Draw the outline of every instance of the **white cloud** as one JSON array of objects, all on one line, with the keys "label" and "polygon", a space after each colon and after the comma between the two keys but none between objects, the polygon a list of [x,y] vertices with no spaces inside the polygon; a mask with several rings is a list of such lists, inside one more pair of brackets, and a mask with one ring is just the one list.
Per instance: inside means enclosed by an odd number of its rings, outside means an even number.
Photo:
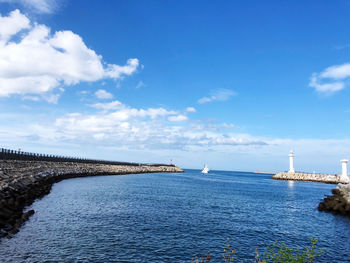
[{"label": "white cloud", "polygon": [[[168,156],[176,159],[176,163],[188,168],[197,168],[206,163],[219,169],[238,170],[263,170],[272,172],[288,170],[288,154],[290,149],[294,149],[296,154],[295,166],[298,171],[335,172],[340,172],[340,159],[349,157],[350,139],[295,139],[267,138],[238,133],[226,128],[234,128],[232,124],[202,125],[200,121],[190,120],[180,125],[176,123],[169,123],[168,117],[180,115],[174,111],[163,108],[142,109],[131,107],[115,101],[116,108],[106,111],[102,109],[111,104],[102,103],[91,113],[71,113],[60,116],[53,122],[42,117],[34,116],[34,121],[30,116],[30,112],[18,116],[1,113],[1,118],[5,124],[14,119],[20,119],[24,121],[14,123],[10,126],[6,125],[0,128],[0,134],[5,144],[17,148],[43,147],[43,152],[62,149],[62,153],[73,153],[88,157],[141,161],[148,160],[153,161],[164,160],[160,156]],[[138,152],[136,158],[134,153],[128,155],[128,151]],[[106,149],[111,150],[106,155]]]},{"label": "white cloud", "polygon": [[[176,111],[169,111],[163,108],[150,108],[146,110],[140,109],[141,110],[136,110],[139,114],[134,115],[137,116],[144,117],[148,116],[154,119],[161,116],[165,116],[174,114],[178,114],[177,113]],[[134,108],[133,110],[135,110]]]},{"label": "white cloud", "polygon": [[215,100],[215,96],[210,96],[212,97],[203,97],[198,100],[198,103],[201,104],[207,103],[212,101]]},{"label": "white cloud", "polygon": [[169,116],[168,119],[169,121],[174,122],[178,122],[187,121],[188,119],[188,117],[184,115],[178,115],[174,116]]},{"label": "white cloud", "polygon": [[230,124],[224,123],[222,125],[223,128],[228,129],[236,129],[237,128],[234,124]]},{"label": "white cloud", "polygon": [[344,89],[345,85],[346,84],[342,82],[338,82],[322,83],[321,85],[319,78],[315,75],[313,76],[312,76],[310,81],[309,86],[315,88],[316,91],[320,93],[331,94],[337,91]]},{"label": "white cloud", "polygon": [[14,10],[8,15],[10,16],[4,17],[0,15],[0,41],[3,42],[7,41],[11,36],[16,34],[22,30],[30,27],[30,22],[28,18],[25,15],[21,14],[19,10]]},{"label": "white cloud", "polygon": [[196,109],[193,107],[187,107],[186,110],[186,112],[191,112],[192,113],[196,112]]},{"label": "white cloud", "polygon": [[323,78],[343,79],[350,77],[350,64],[346,63],[346,64],[334,66],[329,67],[320,74],[320,77]]},{"label": "white cloud", "polygon": [[[175,113],[161,108],[137,109],[128,107],[122,104],[116,103],[120,109],[116,110],[106,111],[97,114],[89,115],[85,115],[78,113],[68,114],[56,120],[55,125],[57,129],[57,133],[66,138],[74,138],[90,136],[94,138],[98,137],[99,139],[104,138],[117,140],[121,139],[123,144],[131,141],[129,140],[135,141],[136,136],[138,141],[144,141],[147,137],[147,133],[156,133],[156,130],[152,131],[150,125],[147,123],[152,123],[156,119],[163,116]],[[100,104],[98,108],[104,108]]]},{"label": "white cloud", "polygon": [[50,103],[57,104],[60,97],[60,94],[59,93],[53,94],[55,93],[50,93],[48,94],[44,94],[43,93],[42,98],[45,100]]},{"label": "white cloud", "polygon": [[[37,123],[43,119],[37,117],[36,124],[25,125],[21,122],[12,127],[4,126],[0,128],[0,135],[4,142],[3,147],[15,149],[19,147],[27,151],[34,151],[95,158],[125,161],[148,162],[167,162],[170,158],[178,165],[184,168],[201,168],[205,162],[213,169],[230,170],[259,171],[274,172],[288,170],[288,153],[291,148],[295,153],[295,166],[298,171],[340,173],[341,169],[340,159],[349,158],[350,138],[340,139],[287,139],[254,137],[246,134],[227,133],[202,129],[194,131],[191,125],[185,126],[167,126],[159,120],[154,120],[146,122],[142,119],[130,119],[126,121],[116,121],[115,123],[101,122],[104,126],[99,127],[98,119],[103,119],[107,114],[68,114],[61,117],[66,120],[70,118],[71,123],[57,123],[51,126],[49,122]],[[80,121],[93,116],[98,117],[96,121],[92,117],[93,129],[89,129],[88,122],[84,122],[85,126],[79,129]],[[28,119],[21,116],[7,116],[1,112],[1,119]],[[69,130],[65,129],[66,125],[71,126]]]},{"label": "white cloud", "polygon": [[[184,151],[196,149],[198,150],[219,149],[227,147],[238,146],[247,147],[251,146],[262,147],[268,144],[264,140],[243,134],[224,133],[218,129],[214,130],[204,126],[199,129],[194,129],[186,115],[182,115],[175,111],[162,108],[156,108],[138,109],[127,106],[118,101],[107,103],[97,103],[90,106],[98,110],[93,114],[73,113],[67,114],[57,118],[52,125],[38,123],[32,126],[29,130],[43,141],[60,143],[58,142],[85,144],[88,142],[91,144],[121,147],[125,149],[143,149],[152,150],[177,149]],[[176,122],[187,121],[186,125],[174,125]],[[169,125],[169,121],[174,123]]]},{"label": "white cloud", "polygon": [[[16,9],[7,17],[2,17],[0,23],[11,25],[10,29],[6,28],[0,27],[0,97],[9,96],[14,94],[27,95],[25,94],[38,95],[43,95],[54,92],[59,86],[64,85],[68,86],[77,84],[81,82],[91,82],[107,78],[119,79],[126,75],[130,75],[136,71],[139,63],[137,59],[129,59],[126,65],[122,66],[111,64],[104,65],[102,57],[87,47],[80,36],[70,31],[58,31],[52,34],[47,26],[38,24],[28,26],[29,20]],[[11,41],[16,35],[17,42]]]},{"label": "white cloud", "polygon": [[[0,134],[5,146],[14,149],[19,147],[31,151],[48,152],[78,155],[85,157],[144,162],[163,162],[171,158],[179,165],[185,168],[200,168],[204,163],[208,163],[210,168],[252,171],[256,170],[274,172],[288,170],[288,155],[290,148],[296,152],[295,166],[298,171],[309,171],[337,173],[341,171],[340,159],[349,158],[350,138],[340,139],[296,139],[266,138],[237,133],[221,129],[224,124],[219,124],[215,127],[203,125],[197,129],[193,126],[199,122],[190,120],[180,126],[175,123],[169,124],[167,117],[177,115],[170,110],[159,108],[153,110],[133,108],[121,103],[120,108],[104,112],[99,109],[91,113],[73,113],[60,116],[53,122],[40,116],[31,116],[30,112],[22,112],[21,115],[0,113],[0,117],[5,124],[12,120],[12,126],[4,125],[0,128]],[[19,119],[24,121],[14,123],[12,119]],[[158,111],[158,115],[153,114]]]},{"label": "white cloud", "polygon": [[109,99],[113,98],[113,94],[110,93],[105,90],[101,89],[100,89],[95,92],[95,96],[99,99]]},{"label": "white cloud", "polygon": [[139,63],[138,59],[134,58],[133,59],[129,59],[128,58],[127,63],[125,66],[121,66],[113,64],[108,64],[108,66],[104,73],[105,77],[113,78],[114,79],[118,79],[123,75],[130,75],[135,72],[139,64]]},{"label": "white cloud", "polygon": [[106,111],[110,110],[114,110],[120,108],[122,105],[122,103],[118,101],[112,101],[114,102],[104,103],[98,103],[90,105],[90,106],[95,108],[98,109],[106,110]]},{"label": "white cloud", "polygon": [[36,96],[23,96],[22,98],[23,100],[38,101],[40,100],[40,98]]},{"label": "white cloud", "polygon": [[310,80],[309,86],[315,88],[316,91],[320,93],[329,94],[342,90],[346,87],[346,82],[350,77],[350,63],[339,65],[329,67],[320,73],[314,73]]},{"label": "white cloud", "polygon": [[147,86],[142,82],[144,81],[139,81],[135,88],[137,89]]},{"label": "white cloud", "polygon": [[106,114],[107,110],[111,112],[104,116],[105,118],[110,119],[126,120],[132,118],[144,118],[148,117],[152,119],[165,116],[177,114],[177,111],[169,111],[163,108],[158,108],[138,109],[129,107],[125,105],[118,101],[115,101],[107,103],[99,103],[88,105],[94,108],[99,109],[105,111],[101,114]]},{"label": "white cloud", "polygon": [[94,134],[93,137],[97,140],[103,140],[105,138],[105,134],[103,133],[96,133],[98,134]]},{"label": "white cloud", "polygon": [[25,7],[33,10],[38,13],[42,13],[49,14],[53,12],[57,6],[56,2],[58,1],[54,0],[0,0],[0,2],[14,4],[19,4]]},{"label": "white cloud", "polygon": [[202,104],[214,101],[226,101],[228,100],[233,96],[237,94],[234,91],[226,89],[218,89],[214,91],[211,96],[205,97],[200,98],[198,101],[199,104]]}]

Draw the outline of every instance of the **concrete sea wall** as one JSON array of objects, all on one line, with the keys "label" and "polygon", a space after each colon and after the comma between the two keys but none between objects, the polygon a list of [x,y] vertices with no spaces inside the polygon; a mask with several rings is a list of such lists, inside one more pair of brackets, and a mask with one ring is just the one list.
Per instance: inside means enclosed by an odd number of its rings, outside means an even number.
[{"label": "concrete sea wall", "polygon": [[332,190],[333,195],[325,197],[321,202],[317,208],[321,211],[332,212],[336,214],[340,214],[349,216],[350,218],[350,184],[339,184],[336,188]]},{"label": "concrete sea wall", "polygon": [[35,212],[32,209],[24,213],[24,209],[31,204],[38,198],[40,198],[49,193],[53,184],[62,180],[70,178],[90,176],[147,173],[154,173],[167,172],[171,173],[184,172],[179,167],[168,165],[155,165],[137,164],[133,165],[129,163],[127,165],[115,164],[72,162],[74,161],[65,162],[53,161],[4,160],[0,160],[0,237],[10,237],[19,231],[20,226]]},{"label": "concrete sea wall", "polygon": [[294,172],[296,173],[285,172],[281,172],[283,173],[278,173],[271,177],[272,179],[281,180],[305,181],[327,183],[331,184],[346,183],[348,183],[341,179],[341,175],[333,174],[322,174],[304,173]]}]

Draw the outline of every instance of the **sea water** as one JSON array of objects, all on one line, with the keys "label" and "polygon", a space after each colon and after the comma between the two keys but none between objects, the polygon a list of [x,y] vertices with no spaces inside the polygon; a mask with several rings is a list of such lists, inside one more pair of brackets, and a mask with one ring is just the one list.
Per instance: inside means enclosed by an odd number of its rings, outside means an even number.
[{"label": "sea water", "polygon": [[190,262],[197,255],[205,255],[208,251],[211,256],[211,262],[224,262],[222,255],[228,237],[231,246],[236,252],[237,261],[253,262],[256,247],[262,255],[265,247],[276,241],[284,242],[291,247],[309,247],[311,237],[319,239],[317,247],[327,249],[321,262],[350,262],[350,218],[317,211],[318,202],[336,186],[319,183],[278,181],[270,179],[270,175],[241,172],[213,171],[206,175],[201,174],[199,170],[186,170],[186,173],[174,174],[144,174],[90,177],[65,180],[54,185],[50,194],[35,202],[29,209],[37,211],[13,238],[0,240],[0,262]]}]

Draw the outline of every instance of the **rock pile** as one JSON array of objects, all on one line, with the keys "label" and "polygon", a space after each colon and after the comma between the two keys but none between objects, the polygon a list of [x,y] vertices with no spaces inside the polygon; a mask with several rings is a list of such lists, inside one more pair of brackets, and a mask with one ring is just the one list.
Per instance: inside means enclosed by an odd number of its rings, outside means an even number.
[{"label": "rock pile", "polygon": [[341,176],[336,174],[324,174],[304,173],[297,173],[299,172],[294,173],[286,172],[281,172],[283,173],[278,173],[271,177],[272,179],[281,180],[305,181],[317,182],[328,183],[332,184],[345,183],[341,180]]},{"label": "rock pile", "polygon": [[104,175],[135,174],[139,173],[180,172],[184,172],[179,167],[173,166],[159,165],[155,166],[151,165],[120,165],[62,162],[29,161],[9,160],[0,160],[0,237],[11,237],[18,232],[20,227],[35,211],[31,210],[24,212],[25,208],[33,203],[35,199],[40,198],[49,193],[53,184],[67,178]]},{"label": "rock pile", "polygon": [[319,212],[320,211],[333,212],[333,213],[345,215],[350,216],[350,184],[339,184],[336,188],[332,190],[333,195],[332,196],[328,196],[322,200],[318,207]]}]

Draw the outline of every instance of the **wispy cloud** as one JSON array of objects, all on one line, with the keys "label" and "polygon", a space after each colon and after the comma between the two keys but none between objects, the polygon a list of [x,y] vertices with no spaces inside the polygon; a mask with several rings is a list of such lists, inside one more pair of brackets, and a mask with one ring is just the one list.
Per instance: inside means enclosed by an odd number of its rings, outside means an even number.
[{"label": "wispy cloud", "polygon": [[228,129],[236,129],[237,128],[236,125],[229,123],[230,124],[224,123],[222,125],[223,128]]},{"label": "wispy cloud", "polygon": [[25,100],[34,101],[38,101],[41,99],[39,97],[35,96],[23,96],[22,99]]},{"label": "wispy cloud", "polygon": [[344,44],[346,45],[342,45],[334,46],[333,49],[338,50],[340,50],[345,49],[350,47],[350,44]]},{"label": "wispy cloud", "polygon": [[169,116],[168,119],[169,121],[174,122],[180,122],[187,121],[188,119],[188,117],[184,115],[178,115],[174,116]]},{"label": "wispy cloud", "polygon": [[229,100],[232,96],[236,95],[236,92],[233,91],[228,89],[217,89],[209,96],[203,97],[198,100],[198,103],[201,104],[208,103],[214,101],[225,101]]},{"label": "wispy cloud", "polygon": [[[288,152],[292,148],[297,155],[296,168],[301,171],[310,171],[336,173],[341,172],[340,159],[349,157],[350,138],[342,139],[292,139],[255,137],[247,134],[227,133],[214,130],[209,130],[204,127],[196,130],[190,125],[178,126],[174,125],[168,126],[160,118],[145,122],[144,118],[134,117],[126,121],[116,119],[109,113],[102,113],[97,112],[93,114],[67,114],[59,117],[55,123],[43,122],[39,117],[34,124],[10,127],[6,126],[0,127],[0,135],[3,140],[3,147],[16,148],[20,146],[29,151],[34,149],[38,151],[87,156],[88,157],[113,159],[118,160],[151,161],[163,160],[164,155],[170,158],[177,156],[176,163],[186,168],[197,168],[203,165],[204,160],[210,160],[209,164],[214,165],[221,169],[250,171],[258,169],[273,172],[288,170]],[[7,116],[11,119],[21,117],[15,116]],[[89,152],[89,148],[95,149]]]},{"label": "wispy cloud", "polygon": [[135,88],[138,89],[146,86],[143,81],[139,81]]},{"label": "wispy cloud", "polygon": [[[163,108],[134,108],[117,101],[106,103],[99,103],[88,105],[96,109],[96,113],[70,113],[57,118],[52,125],[38,123],[32,126],[32,132],[38,135],[40,139],[45,141],[68,142],[83,144],[89,141],[89,144],[108,145],[122,145],[127,149],[144,149],[151,150],[178,149],[182,151],[194,149],[200,150],[216,149],[235,146],[250,147],[250,146],[263,147],[269,143],[265,140],[244,134],[236,134],[229,132],[220,131],[224,125],[219,125],[217,129],[213,129],[203,126],[198,129],[194,129],[191,121],[187,116],[176,111]],[[182,122],[180,126],[176,124]]]},{"label": "wispy cloud", "polygon": [[99,99],[109,99],[113,98],[113,94],[110,93],[105,90],[101,89],[100,89],[95,92],[95,96]]},{"label": "wispy cloud", "polygon": [[14,94],[25,95],[40,95],[49,102],[55,102],[52,97],[60,97],[56,90],[61,86],[71,86],[83,82],[92,82],[104,79],[120,79],[124,76],[131,75],[137,70],[139,63],[138,59],[129,59],[124,66],[113,64],[108,64],[102,61],[102,56],[96,54],[94,50],[88,48],[81,37],[71,31],[58,31],[52,34],[47,26],[39,24],[31,23],[28,18],[17,9],[5,17],[0,16],[0,97],[7,97]]},{"label": "wispy cloud", "polygon": [[54,12],[58,6],[57,1],[58,0],[0,0],[0,2],[5,3],[13,4],[17,4],[21,5],[21,6],[29,9],[32,10],[37,13],[49,14]]},{"label": "wispy cloud", "polygon": [[193,107],[187,107],[186,110],[186,112],[191,112],[192,113],[196,112],[196,109]]},{"label": "wispy cloud", "polygon": [[314,73],[311,77],[309,85],[310,87],[314,88],[317,92],[325,94],[332,94],[345,88],[346,87],[346,83],[350,78],[350,63],[344,63],[346,64],[332,66],[327,68],[320,73]]},{"label": "wispy cloud", "polygon": [[117,101],[111,101],[113,102],[105,103],[97,103],[89,105],[90,106],[97,109],[106,110],[104,111],[119,109],[122,104],[121,102]]}]

